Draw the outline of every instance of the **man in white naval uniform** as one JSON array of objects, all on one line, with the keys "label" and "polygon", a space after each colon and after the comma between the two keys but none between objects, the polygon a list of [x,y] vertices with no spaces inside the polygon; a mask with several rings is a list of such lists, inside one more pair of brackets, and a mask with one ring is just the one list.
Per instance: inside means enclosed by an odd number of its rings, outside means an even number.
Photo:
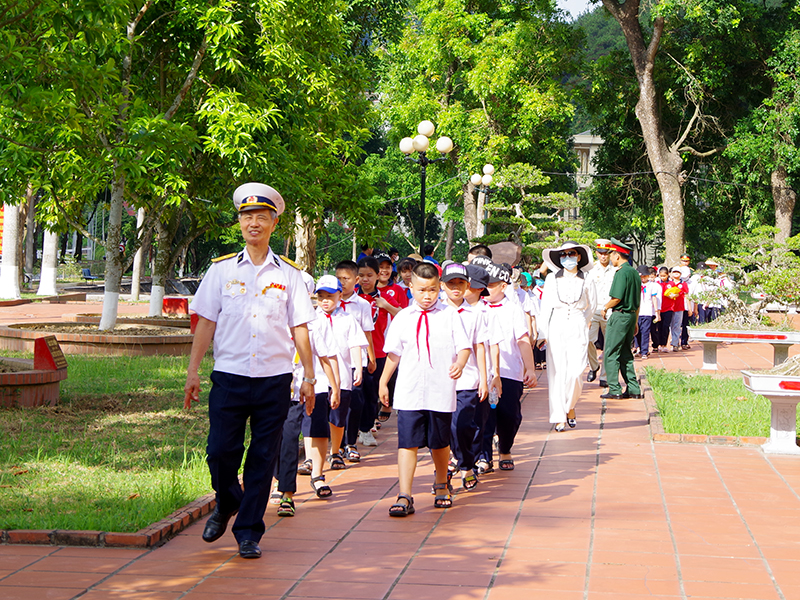
[{"label": "man in white naval uniform", "polygon": [[[261,550],[258,544],[265,530],[263,518],[271,490],[271,481],[281,441],[281,431],[290,405],[294,352],[299,355],[304,374],[300,392],[309,413],[313,408],[315,378],[307,325],[316,316],[299,270],[273,254],[268,243],[285,205],[279,193],[271,187],[256,182],[237,187],[233,197],[246,247],[241,252],[217,259],[203,278],[190,307],[200,316],[192,347],[185,388],[185,409],[199,399],[200,384],[198,368],[212,340],[214,344],[214,369],[211,375],[212,386],[209,396],[209,428],[207,459],[216,496],[216,507],[207,522],[202,536],[205,542],[213,542],[223,536],[230,518],[237,514],[232,530],[243,558],[260,558]],[[244,453],[245,431],[249,419],[251,439],[243,471],[243,489],[237,477]]]}]

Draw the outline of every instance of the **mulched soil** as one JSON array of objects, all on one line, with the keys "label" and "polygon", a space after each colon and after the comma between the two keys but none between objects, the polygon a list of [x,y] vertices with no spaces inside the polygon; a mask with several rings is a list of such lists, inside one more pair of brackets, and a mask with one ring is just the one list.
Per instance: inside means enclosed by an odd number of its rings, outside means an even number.
[{"label": "mulched soil", "polygon": [[132,324],[122,324],[118,323],[112,331],[99,331],[98,326],[89,324],[76,324],[36,323],[26,324],[16,325],[15,328],[53,333],[62,333],[94,335],[108,333],[114,335],[137,336],[152,336],[156,335],[169,336],[187,335],[187,328],[166,327]]}]

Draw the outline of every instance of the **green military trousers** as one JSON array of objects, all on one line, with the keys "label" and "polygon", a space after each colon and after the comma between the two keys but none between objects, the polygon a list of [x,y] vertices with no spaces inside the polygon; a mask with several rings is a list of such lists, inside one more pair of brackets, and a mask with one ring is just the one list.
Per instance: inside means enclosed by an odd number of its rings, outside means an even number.
[{"label": "green military trousers", "polygon": [[628,393],[637,394],[641,393],[634,366],[634,359],[631,347],[637,321],[636,313],[612,312],[608,319],[605,337],[603,357],[610,394],[619,395],[623,393],[619,381],[620,372],[628,388]]}]

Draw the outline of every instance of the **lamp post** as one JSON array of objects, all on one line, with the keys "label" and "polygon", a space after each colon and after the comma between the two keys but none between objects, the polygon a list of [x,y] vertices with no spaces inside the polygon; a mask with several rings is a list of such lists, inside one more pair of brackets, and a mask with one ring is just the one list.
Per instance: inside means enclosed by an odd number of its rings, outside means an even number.
[{"label": "lamp post", "polygon": [[[407,137],[400,141],[399,148],[405,154],[408,161],[414,162],[420,165],[421,188],[420,203],[419,251],[421,256],[424,256],[424,246],[426,211],[426,169],[428,164],[444,161],[447,155],[453,148],[453,142],[449,137],[443,136],[436,141],[436,150],[442,155],[438,158],[428,158],[427,153],[430,143],[430,137],[435,133],[435,126],[430,120],[423,120],[417,127],[418,135],[413,138]],[[420,156],[414,159],[411,155],[416,151]]]},{"label": "lamp post", "polygon": [[477,221],[476,228],[477,237],[485,235],[485,226],[483,222],[485,212],[484,207],[489,191],[489,187],[492,183],[495,170],[494,166],[490,164],[485,164],[482,169],[483,175],[476,173],[470,176],[470,180],[473,185],[479,189],[476,212]]}]

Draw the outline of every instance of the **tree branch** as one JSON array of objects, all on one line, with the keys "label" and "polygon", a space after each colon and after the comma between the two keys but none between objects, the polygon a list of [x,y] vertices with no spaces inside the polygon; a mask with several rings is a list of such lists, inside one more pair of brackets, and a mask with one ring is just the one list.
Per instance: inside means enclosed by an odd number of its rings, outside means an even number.
[{"label": "tree branch", "polygon": [[715,154],[724,150],[725,146],[717,147],[705,152],[701,152],[689,146],[683,146],[676,151],[681,152],[688,152],[694,156],[701,158],[711,156]]},{"label": "tree branch", "polygon": [[[14,17],[10,17],[4,21],[0,21],[0,29],[6,27],[26,18],[41,4],[41,0],[38,0],[31,5],[29,9],[22,13]],[[9,4],[9,8],[5,9],[0,15],[4,15],[11,9]]]},{"label": "tree branch", "polygon": [[663,32],[665,24],[665,20],[664,17],[659,17],[654,21],[653,35],[647,48],[647,62],[650,66],[654,64],[655,59]]},{"label": "tree branch", "polygon": [[94,241],[98,245],[105,248],[105,243],[100,239],[90,234],[86,228],[78,222],[71,218],[62,205],[58,196],[54,192],[50,191],[51,197],[52,195],[56,207],[70,225],[83,236]]},{"label": "tree branch", "polygon": [[171,107],[166,112],[164,116],[164,120],[170,120],[175,114],[188,93],[191,86],[196,78],[207,49],[207,38],[205,35],[202,42],[195,56],[193,64],[181,88],[175,98]]},{"label": "tree branch", "polygon": [[673,143],[670,148],[670,152],[674,151],[684,143],[689,135],[694,125],[700,114],[700,107],[699,103],[695,102],[695,109],[693,114],[689,122],[683,132],[680,136],[678,140]]}]

